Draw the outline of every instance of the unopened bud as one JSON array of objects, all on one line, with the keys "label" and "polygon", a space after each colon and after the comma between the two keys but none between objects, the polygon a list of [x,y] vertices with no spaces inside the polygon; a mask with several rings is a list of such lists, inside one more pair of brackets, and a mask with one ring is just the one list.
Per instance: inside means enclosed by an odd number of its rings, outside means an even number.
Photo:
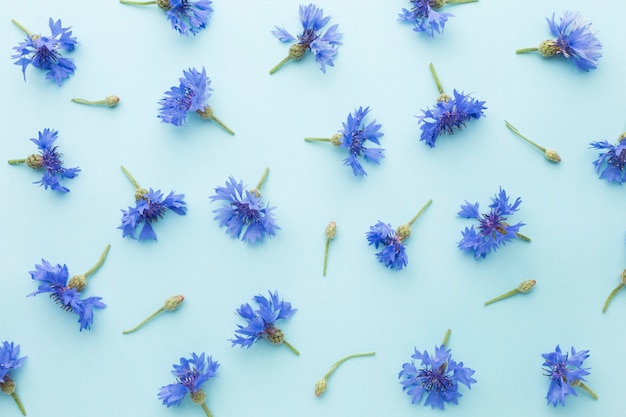
[{"label": "unopened bud", "polygon": [[320,397],[326,390],[328,385],[326,379],[321,379],[316,383],[315,388],[315,395],[316,397]]},{"label": "unopened bud", "polygon": [[562,161],[561,160],[561,159],[557,152],[555,150],[551,150],[549,149],[545,151],[545,156],[549,161],[557,163]]},{"label": "unopened bud", "polygon": [[528,293],[535,285],[536,284],[536,280],[525,280],[518,286],[517,290],[520,292],[524,293]]},{"label": "unopened bud", "polygon": [[119,97],[114,95],[109,95],[111,96],[106,96],[104,101],[106,106],[113,107],[117,105],[119,103],[120,99]]},{"label": "unopened bud", "polygon": [[333,221],[331,221],[325,230],[325,234],[327,238],[329,240],[334,238],[336,234],[336,223]]},{"label": "unopened bud", "polygon": [[184,300],[184,296],[182,295],[177,295],[167,299],[164,304],[164,308],[169,311],[173,311],[179,307],[180,305]]}]

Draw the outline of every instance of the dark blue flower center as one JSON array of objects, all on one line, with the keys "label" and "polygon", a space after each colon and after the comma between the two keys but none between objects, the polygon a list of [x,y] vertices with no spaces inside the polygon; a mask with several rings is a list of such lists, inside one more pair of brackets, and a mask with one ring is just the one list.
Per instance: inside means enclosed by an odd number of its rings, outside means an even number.
[{"label": "dark blue flower center", "polygon": [[63,287],[56,284],[50,284],[51,292],[49,296],[54,302],[58,304],[60,308],[66,311],[72,311],[73,309],[71,305],[64,302],[62,297],[64,293],[68,290],[68,287]]},{"label": "dark blue flower center", "polygon": [[451,378],[445,374],[446,370],[446,366],[445,364],[435,370],[425,368],[419,370],[417,377],[422,388],[429,392],[433,391],[437,393],[446,391],[454,388],[454,384]]},{"label": "dark blue flower center", "polygon": [[440,130],[448,134],[453,134],[455,128],[461,130],[465,125],[466,119],[468,118],[466,114],[457,110],[450,110],[452,111],[447,111],[442,114],[439,119],[439,124]]},{"label": "dark blue flower center", "polygon": [[161,202],[152,201],[148,199],[148,203],[147,208],[145,208],[141,214],[141,217],[145,222],[150,223],[158,221],[164,215],[166,208]]},{"label": "dark blue flower center", "polygon": [[411,0],[411,1],[414,5],[412,9],[411,10],[412,13],[415,18],[428,18],[430,9],[429,0]]},{"label": "dark blue flower center", "polygon": [[319,36],[313,29],[305,29],[302,34],[298,35],[299,42],[298,43],[303,46],[310,49],[310,47],[311,43],[315,41]]},{"label": "dark blue flower center", "polygon": [[43,46],[39,47],[36,52],[34,58],[37,67],[45,69],[50,69],[53,63],[57,63],[60,55],[56,50],[50,50],[47,46],[43,45]]},{"label": "dark blue flower center", "polygon": [[480,233],[484,236],[494,235],[496,231],[501,234],[508,234],[504,227],[506,218],[500,214],[500,210],[492,210],[487,214],[483,214],[481,218],[478,220],[480,224],[478,226]]},{"label": "dark blue flower center", "polygon": [[362,136],[364,130],[362,129],[352,132],[352,139],[349,147],[349,151],[352,156],[358,157],[362,155],[364,151],[364,145],[363,147],[364,140]]},{"label": "dark blue flower center", "polygon": [[236,215],[241,221],[243,223],[247,225],[254,223],[259,223],[261,215],[259,211],[250,207],[249,203],[232,202],[231,205]]},{"label": "dark blue flower center", "polygon": [[623,171],[626,164],[626,149],[622,149],[618,154],[613,150],[609,152],[609,157],[607,163],[611,166],[620,170]]},{"label": "dark blue flower center", "polygon": [[178,376],[177,378],[180,384],[184,386],[191,392],[195,391],[195,384],[199,376],[199,373],[197,369],[191,369],[187,370],[186,369],[184,374]]},{"label": "dark blue flower center", "polygon": [[60,173],[65,171],[60,160],[61,154],[57,152],[57,147],[53,147],[43,151],[41,156],[42,158],[43,165],[48,172],[55,173]]},{"label": "dark blue flower center", "polygon": [[176,98],[176,106],[177,110],[185,112],[188,111],[192,104],[193,97],[195,97],[195,92],[187,85],[183,90],[183,97]]}]

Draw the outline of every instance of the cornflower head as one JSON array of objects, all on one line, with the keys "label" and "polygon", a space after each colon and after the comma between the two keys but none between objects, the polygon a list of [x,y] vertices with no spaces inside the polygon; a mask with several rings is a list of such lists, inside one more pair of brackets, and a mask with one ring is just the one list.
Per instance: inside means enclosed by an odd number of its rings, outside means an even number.
[{"label": "cornflower head", "polygon": [[545,157],[548,161],[556,163],[561,162],[561,159],[559,155],[556,151],[551,149],[547,149],[540,145],[532,141],[525,136],[520,133],[515,127],[505,120],[505,124],[508,129],[544,154]]},{"label": "cornflower head", "polygon": [[205,352],[199,356],[195,353],[191,353],[191,358],[180,358],[180,364],[173,364],[173,369],[172,373],[176,378],[176,383],[166,385],[161,387],[157,397],[168,407],[175,405],[180,405],[183,398],[189,393],[192,402],[201,406],[207,417],[211,417],[211,414],[206,404],[206,395],[201,386],[210,379],[215,377],[218,369],[220,365],[217,361],[213,361],[211,356],[205,356]]},{"label": "cornflower head", "polygon": [[16,21],[12,20],[15,25],[27,35],[26,41],[20,43],[14,48],[18,53],[10,58],[16,59],[15,65],[21,65],[25,81],[25,72],[28,65],[47,71],[46,75],[46,79],[52,79],[60,86],[64,80],[73,75],[76,67],[72,60],[61,55],[62,50],[70,52],[74,50],[77,43],[77,38],[72,37],[72,32],[69,27],[63,28],[60,19],[55,22],[52,18],[49,18],[49,25],[51,32],[51,36],[43,36],[29,32],[26,28]]},{"label": "cornflower head", "polygon": [[514,225],[508,225],[506,216],[514,214],[518,209],[522,201],[519,197],[515,199],[514,203],[509,203],[509,198],[504,190],[500,188],[499,192],[496,196],[492,198],[492,202],[489,206],[489,213],[479,214],[479,203],[471,204],[465,201],[457,215],[461,217],[477,219],[479,223],[477,231],[473,226],[465,228],[462,232],[462,239],[458,244],[458,248],[462,250],[466,253],[473,253],[477,261],[480,257],[485,258],[488,253],[495,251],[502,246],[516,237],[528,242],[530,242],[529,238],[519,232],[520,228],[526,224],[520,222]]},{"label": "cornflower head", "polygon": [[519,49],[515,52],[519,54],[533,52],[538,52],[544,57],[551,57],[557,55],[561,55],[566,58],[572,60],[575,65],[581,70],[586,71],[597,68],[597,61],[602,56],[601,52],[602,46],[596,37],[597,31],[591,29],[591,22],[587,22],[578,12],[565,11],[557,24],[555,17],[555,13],[553,13],[552,18],[546,18],[552,34],[556,39],[544,41],[537,47]]},{"label": "cornflower head", "polygon": [[600,179],[606,179],[607,183],[615,182],[621,185],[626,179],[626,172],[625,170],[626,164],[626,135],[626,132],[621,134],[616,145],[611,144],[607,141],[598,141],[590,143],[590,147],[596,149],[600,150],[598,157],[593,163],[596,171]]},{"label": "cornflower head", "polygon": [[421,131],[420,141],[422,141],[430,147],[434,147],[437,139],[441,134],[447,134],[452,135],[456,131],[460,131],[470,121],[484,116],[483,110],[486,109],[484,101],[479,101],[454,89],[452,98],[445,93],[434,68],[431,62],[430,69],[434,79],[440,95],[433,109],[428,108],[422,111],[423,115],[417,116]]},{"label": "cornflower head", "polygon": [[378,221],[374,226],[370,226],[370,231],[366,233],[366,237],[370,245],[374,245],[375,249],[382,248],[376,255],[380,263],[384,264],[388,268],[396,270],[400,270],[408,264],[408,258],[405,249],[404,241],[410,237],[412,225],[427,207],[432,203],[432,199],[427,202],[411,220],[406,224],[399,226],[397,230],[394,230],[391,225]]},{"label": "cornflower head", "polygon": [[215,116],[212,107],[207,104],[213,90],[210,86],[211,80],[207,77],[205,68],[203,67],[201,72],[194,68],[189,68],[189,71],[183,71],[183,77],[179,78],[180,86],[173,86],[170,90],[165,92],[165,97],[158,102],[161,106],[158,117],[163,122],[172,124],[176,126],[184,125],[188,112],[196,112],[201,118],[213,120],[215,122],[230,134],[234,136],[234,132]]},{"label": "cornflower head", "polygon": [[251,190],[246,190],[242,181],[238,182],[231,176],[226,182],[225,187],[215,187],[215,194],[209,197],[211,202],[218,201],[223,202],[221,207],[212,211],[217,214],[213,219],[218,221],[221,227],[226,226],[226,233],[233,238],[237,238],[247,243],[252,244],[262,241],[267,237],[271,238],[280,227],[276,225],[273,212],[275,208],[263,203],[260,190],[266,179],[269,172],[269,168],[266,168],[261,179],[255,188]]},{"label": "cornflower head", "polygon": [[[134,178],[126,168],[122,165],[123,172],[135,188],[135,207],[128,207],[128,210],[121,210],[123,214],[121,221],[123,223],[117,228],[123,230],[123,237],[129,236],[133,239],[144,240],[158,240],[151,223],[155,223],[163,217],[168,209],[179,215],[185,215],[187,210],[184,194],[175,194],[172,190],[165,198],[160,189],[155,191],[151,188],[148,190],[140,187]],[[136,230],[142,225],[138,238],[135,237]]]},{"label": "cornflower head", "polygon": [[232,346],[238,345],[242,348],[249,348],[256,342],[262,339],[266,339],[274,345],[285,344],[294,354],[299,355],[299,351],[286,341],[282,330],[275,326],[276,321],[282,319],[289,319],[298,309],[291,309],[291,303],[285,301],[280,299],[277,291],[273,292],[269,291],[269,299],[261,295],[254,296],[252,300],[258,304],[258,308],[254,309],[247,303],[243,304],[236,311],[238,315],[247,321],[246,326],[238,325],[234,339],[230,339]]},{"label": "cornflower head", "polygon": [[173,29],[179,32],[180,35],[188,36],[191,34],[196,35],[201,30],[205,28],[210,17],[213,11],[211,0],[164,0],[140,1],[120,0],[120,3],[131,5],[152,5],[156,4],[159,8],[165,11],[167,18],[170,22]]},{"label": "cornflower head", "polygon": [[319,67],[322,72],[326,73],[326,65],[330,66],[334,66],[333,59],[338,51],[338,46],[342,44],[340,40],[343,34],[337,31],[338,26],[337,24],[330,26],[323,35],[321,29],[330,21],[331,17],[323,15],[323,9],[319,8],[312,3],[306,6],[300,5],[299,10],[299,16],[303,31],[295,37],[281,27],[275,26],[276,30],[271,33],[282,42],[296,42],[290,47],[288,56],[270,70],[270,74],[274,73],[285,64],[292,60],[300,60],[305,54],[307,50],[311,51],[314,55]]},{"label": "cornflower head", "polygon": [[545,373],[544,375],[549,377],[550,381],[550,386],[546,396],[547,402],[555,407],[560,403],[565,406],[565,397],[571,394],[577,397],[577,393],[573,388],[578,386],[590,394],[595,399],[599,398],[584,382],[584,376],[589,375],[588,368],[582,368],[583,361],[589,357],[589,350],[577,351],[571,346],[571,357],[567,352],[563,354],[558,344],[553,352],[542,354],[542,356],[545,360],[543,364]]},{"label": "cornflower head", "polygon": [[58,264],[54,266],[42,258],[42,265],[35,265],[35,270],[29,272],[33,280],[39,282],[39,286],[37,290],[27,295],[32,296],[43,293],[48,293],[51,299],[55,301],[63,310],[73,312],[79,316],[80,332],[84,329],[89,330],[93,322],[93,309],[104,309],[107,305],[101,302],[102,297],[95,297],[81,298],[87,282],[87,278],[98,270],[102,266],[110,248],[108,244],[96,264],[83,274],[75,275],[70,280],[67,266]]},{"label": "cornflower head", "polygon": [[12,165],[24,163],[29,167],[37,170],[44,169],[44,174],[41,180],[34,183],[44,187],[46,189],[50,188],[52,190],[65,193],[71,191],[66,187],[62,186],[59,181],[61,179],[71,179],[77,176],[80,171],[79,167],[71,168],[67,168],[63,167],[61,159],[62,155],[54,144],[58,137],[57,131],[46,128],[42,132],[38,132],[38,139],[33,138],[29,139],[38,146],[39,154],[34,154],[22,159],[12,159],[7,162]]},{"label": "cornflower head", "polygon": [[376,119],[367,124],[363,121],[370,111],[369,107],[364,108],[360,107],[354,112],[348,115],[347,120],[343,125],[343,130],[341,130],[330,138],[305,138],[304,141],[315,142],[328,142],[334,145],[342,148],[348,151],[349,155],[343,162],[345,166],[351,166],[354,176],[363,176],[367,175],[360,162],[359,158],[372,163],[379,164],[383,157],[384,148],[366,148],[365,144],[368,140],[373,143],[380,145],[379,138],[384,135],[379,129],[383,126],[376,123]]},{"label": "cornflower head", "polygon": [[[441,346],[436,346],[433,357],[426,350],[422,353],[415,348],[411,362],[404,363],[398,377],[404,390],[412,399],[412,404],[418,404],[426,394],[424,405],[433,408],[443,409],[446,403],[458,404],[458,400],[462,395],[459,391],[459,383],[464,384],[471,390],[471,384],[478,382],[471,376],[476,372],[464,366],[463,362],[457,362],[451,358],[451,350],[446,348],[450,333],[449,329]],[[418,369],[415,361],[421,361]]]},{"label": "cornflower head", "polygon": [[479,0],[409,0],[412,5],[411,9],[403,9],[399,16],[398,21],[413,23],[414,27],[413,30],[417,32],[424,32],[430,37],[434,37],[435,33],[442,34],[446,23],[449,17],[455,16],[451,13],[435,11],[447,4],[456,4],[476,2]]},{"label": "cornflower head", "polygon": [[20,399],[15,391],[15,381],[7,374],[11,371],[22,366],[23,363],[27,357],[19,357],[20,345],[16,345],[12,342],[4,341],[0,347],[0,390],[5,393],[12,396],[18,407],[24,416],[26,415],[25,409]]}]

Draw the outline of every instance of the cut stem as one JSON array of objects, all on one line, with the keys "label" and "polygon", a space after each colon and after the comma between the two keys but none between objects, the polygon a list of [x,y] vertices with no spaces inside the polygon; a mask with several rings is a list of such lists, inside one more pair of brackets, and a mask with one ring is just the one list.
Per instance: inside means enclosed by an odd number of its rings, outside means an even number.
[{"label": "cut stem", "polygon": [[300,354],[300,352],[293,346],[285,340],[284,339],[282,343],[290,349],[295,355],[299,356]]},{"label": "cut stem", "polygon": [[583,382],[579,380],[575,385],[578,386],[588,393],[594,400],[597,400],[598,398],[597,394],[592,390],[585,384]]},{"label": "cut stem", "polygon": [[269,74],[271,75],[273,74],[285,64],[291,60],[292,58],[289,56],[287,56],[277,64],[271,69],[270,68]]},{"label": "cut stem", "polygon": [[200,405],[205,413],[207,417],[213,417],[205,402],[204,402],[200,404]]},{"label": "cut stem", "polygon": [[323,379],[326,380],[332,375],[339,366],[348,360],[353,358],[371,356],[375,355],[375,352],[367,352],[369,353],[365,353],[353,354],[345,357],[333,364],[329,371],[324,375]]},{"label": "cut stem", "polygon": [[234,131],[232,130],[226,125],[217,117],[213,115],[211,118],[214,122],[215,122],[221,127],[228,133],[233,136],[235,135]]},{"label": "cut stem", "polygon": [[444,91],[436,72],[433,64],[431,62],[429,66],[432,75],[434,79],[435,83],[440,94],[444,94]]},{"label": "cut stem", "polygon": [[127,169],[122,165],[121,168],[124,173],[133,186],[134,186],[135,190],[138,190],[140,187],[137,182]]},{"label": "cut stem", "polygon": [[448,328],[444,336],[444,338],[442,344],[442,346],[446,346],[449,340],[451,334],[451,330],[449,329]]},{"label": "cut stem", "polygon": [[418,212],[408,223],[409,226],[411,226],[424,211],[432,202],[432,199],[430,199]]},{"label": "cut stem", "polygon": [[21,30],[30,38],[32,39],[33,36],[31,32],[26,29],[25,27],[15,20],[13,19],[11,19],[12,23]]},{"label": "cut stem", "polygon": [[255,188],[256,191],[257,189],[257,192],[260,192],[260,190],[267,178],[269,171],[269,167],[266,167],[260,180]]},{"label": "cut stem", "polygon": [[610,303],[613,298],[621,288],[623,288],[625,284],[621,282],[620,283],[611,293],[610,293],[605,302],[603,307],[602,312],[605,313]]},{"label": "cut stem", "polygon": [[8,163],[12,165],[16,165],[18,164],[25,163],[26,161],[26,159],[10,159],[12,160],[8,160]]},{"label": "cut stem", "polygon": [[532,47],[530,48],[524,48],[516,50],[516,54],[521,54],[533,52],[537,52],[539,49],[536,47]]},{"label": "cut stem", "polygon": [[125,334],[129,334],[137,330],[143,326],[159,314],[165,311],[165,307],[161,307],[156,311],[136,326],[131,329],[123,331],[122,333]]},{"label": "cut stem", "polygon": [[521,233],[517,232],[516,235],[516,237],[526,242],[531,242],[531,238]]},{"label": "cut stem", "polygon": [[311,142],[330,142],[333,140],[330,138],[312,138],[308,137],[303,139],[306,141]]},{"label": "cut stem", "polygon": [[124,0],[120,0],[120,3],[124,4],[133,5],[151,5],[156,4],[158,3],[154,0],[150,1],[141,1],[143,2],[136,1]]},{"label": "cut stem", "polygon": [[97,271],[102,265],[110,249],[111,245],[109,243],[105,248],[99,259],[96,264],[83,274],[85,278],[85,279],[90,275]]},{"label": "cut stem", "polygon": [[477,2],[480,0],[446,0],[445,3],[446,4],[461,4]]},{"label": "cut stem", "polygon": [[330,238],[328,238],[326,239],[325,250],[323,268],[323,276],[325,276],[326,275],[327,267],[328,251],[329,253]]},{"label": "cut stem", "polygon": [[28,415],[27,414],[23,404],[15,391],[11,394],[11,395],[15,402],[18,407],[23,415],[24,416]]},{"label": "cut stem", "polygon": [[505,123],[506,127],[518,136],[527,142],[532,145],[545,154],[547,149],[543,147],[534,142],[523,135],[513,126],[507,121],[505,119]]},{"label": "cut stem", "polygon": [[84,99],[78,98],[75,98],[71,99],[72,102],[80,104],[93,105],[104,105],[106,104],[105,100],[98,100],[92,101]]},{"label": "cut stem", "polygon": [[512,290],[507,292],[484,303],[485,306],[496,302],[512,296],[517,294],[520,291],[518,289],[514,289]]}]

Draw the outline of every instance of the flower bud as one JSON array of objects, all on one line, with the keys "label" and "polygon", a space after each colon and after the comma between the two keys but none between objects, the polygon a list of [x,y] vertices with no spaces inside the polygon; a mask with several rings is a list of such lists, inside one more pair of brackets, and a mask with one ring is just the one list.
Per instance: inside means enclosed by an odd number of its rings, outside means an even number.
[{"label": "flower bud", "polygon": [[535,285],[536,284],[536,280],[525,280],[518,286],[517,290],[520,292],[524,293],[528,293]]},{"label": "flower bud", "polygon": [[329,240],[334,238],[336,234],[336,223],[333,221],[331,221],[325,230],[325,234],[327,238]]},{"label": "flower bud", "polygon": [[26,164],[31,168],[35,169],[39,169],[43,167],[44,166],[44,162],[42,157],[41,156],[36,154],[32,154],[26,158]]},{"label": "flower bud", "polygon": [[173,311],[177,308],[178,308],[180,304],[184,301],[184,296],[182,295],[177,295],[167,299],[164,304],[164,308],[169,311]]},{"label": "flower bud", "polygon": [[538,48],[538,50],[541,55],[545,57],[551,57],[557,54],[560,50],[559,46],[557,45],[555,41],[551,40],[542,41]]},{"label": "flower bud", "polygon": [[306,47],[305,46],[298,43],[296,43],[290,47],[288,57],[293,60],[297,60],[301,59],[304,55],[306,51]]},{"label": "flower bud", "polygon": [[265,330],[265,332],[269,341],[274,344],[282,344],[284,341],[284,336],[283,331],[273,326]]},{"label": "flower bud", "polygon": [[322,379],[318,381],[315,386],[315,396],[318,397],[319,397],[326,391],[327,387],[327,381],[326,379]]},{"label": "flower bud", "polygon": [[69,288],[73,288],[80,292],[82,292],[86,286],[86,277],[83,273],[79,275],[74,275],[69,281],[68,286]]},{"label": "flower bud", "polygon": [[549,161],[557,163],[562,161],[561,160],[561,159],[557,152],[555,150],[551,150],[549,149],[545,151],[545,156]]},{"label": "flower bud", "polygon": [[410,237],[411,233],[411,227],[408,223],[403,225],[399,226],[396,232],[396,234],[399,240],[402,241]]},{"label": "flower bud", "polygon": [[109,107],[113,107],[117,105],[119,103],[120,99],[119,97],[114,95],[109,95],[111,96],[106,96],[104,102],[105,100],[105,105]]}]

